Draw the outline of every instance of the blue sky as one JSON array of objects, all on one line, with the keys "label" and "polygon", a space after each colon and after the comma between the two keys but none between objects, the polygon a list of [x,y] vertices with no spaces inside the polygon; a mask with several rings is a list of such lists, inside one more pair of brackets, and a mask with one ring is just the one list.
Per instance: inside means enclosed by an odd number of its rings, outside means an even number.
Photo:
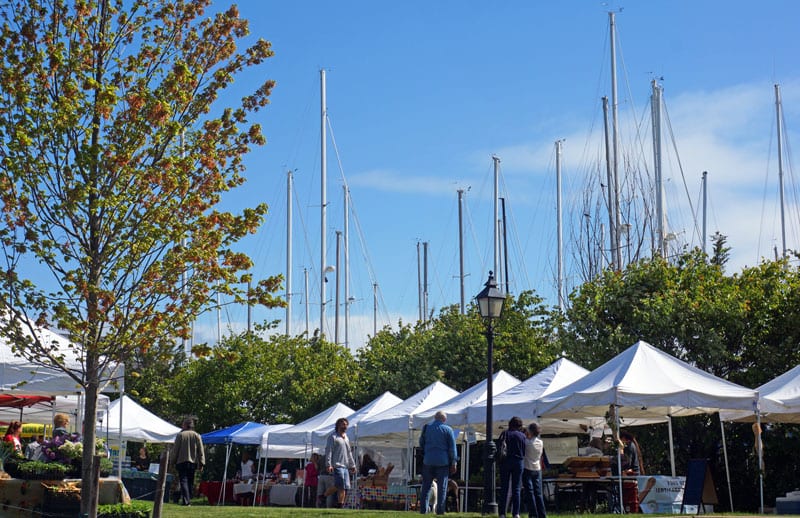
[{"label": "blue sky", "polygon": [[[796,34],[800,4],[793,1],[639,1],[626,4],[585,1],[537,2],[533,1],[287,2],[248,0],[238,3],[242,16],[250,21],[251,36],[270,40],[276,56],[239,78],[230,95],[239,96],[267,77],[277,82],[270,106],[257,115],[269,143],[247,156],[247,184],[223,200],[229,209],[266,201],[272,210],[260,232],[241,243],[254,260],[257,278],[286,271],[286,170],[294,170],[293,333],[305,330],[304,268],[309,269],[311,330],[319,324],[320,204],[320,69],[326,69],[329,120],[327,262],[334,265],[335,231],[343,229],[343,182],[350,187],[351,347],[361,345],[373,327],[373,283],[378,284],[377,328],[417,319],[417,242],[429,241],[429,311],[459,302],[457,189],[465,189],[465,292],[468,300],[481,289],[492,263],[492,154],[501,158],[501,196],[507,198],[511,292],[533,289],[555,306],[556,221],[555,140],[564,139],[562,157],[566,285],[578,284],[573,227],[581,223],[580,200],[601,150],[602,126],[601,96],[610,96],[608,10],[616,11],[621,141],[652,163],[649,139],[632,135],[649,112],[650,80],[660,79],[672,134],[665,137],[666,200],[670,229],[688,245],[699,245],[687,199],[698,205],[702,170],[709,171],[708,230],[727,235],[732,250],[731,273],[771,255],[779,240],[774,83],[781,84],[786,135],[785,171],[789,248],[800,248],[797,195],[791,152],[800,122],[800,75]],[[238,331],[246,320],[246,309],[228,305],[222,319],[224,326]],[[215,340],[216,314],[197,320],[196,340]],[[327,304],[326,337],[334,338],[333,299]],[[254,319],[284,319],[284,311],[255,310]],[[328,300],[334,297],[335,277],[329,273]]]}]

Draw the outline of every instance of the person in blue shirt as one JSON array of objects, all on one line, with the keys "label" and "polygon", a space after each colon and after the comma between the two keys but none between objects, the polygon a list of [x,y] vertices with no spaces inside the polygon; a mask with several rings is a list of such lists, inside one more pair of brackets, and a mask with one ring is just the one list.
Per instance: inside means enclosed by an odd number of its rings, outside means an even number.
[{"label": "person in blue shirt", "polygon": [[419,445],[423,452],[423,463],[422,480],[420,500],[420,514],[427,514],[427,504],[433,479],[436,479],[440,489],[437,493],[437,499],[435,511],[437,515],[443,515],[445,511],[446,495],[449,475],[456,472],[458,458],[453,428],[445,424],[447,418],[445,412],[439,410],[434,417],[434,421],[424,426],[419,441]]}]

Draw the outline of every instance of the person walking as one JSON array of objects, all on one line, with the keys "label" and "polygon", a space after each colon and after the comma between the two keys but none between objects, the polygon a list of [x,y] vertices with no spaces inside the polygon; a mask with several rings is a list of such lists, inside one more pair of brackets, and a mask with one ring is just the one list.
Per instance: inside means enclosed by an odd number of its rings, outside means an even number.
[{"label": "person walking", "polygon": [[[333,474],[334,478],[334,487],[337,494],[337,507],[342,508],[345,503],[347,490],[351,488],[350,481],[350,475],[355,473],[356,469],[356,465],[355,461],[346,432],[349,422],[346,418],[339,418],[336,422],[334,432],[329,435],[327,439],[325,453],[325,459],[327,472]],[[326,498],[330,494],[325,494]]]},{"label": "person walking", "polygon": [[306,506],[316,507],[316,501],[319,473],[319,453],[312,453],[309,462],[305,465],[304,490]]},{"label": "person walking", "polygon": [[182,425],[182,431],[178,433],[174,441],[174,451],[175,465],[178,472],[181,497],[181,505],[187,506],[191,505],[195,475],[196,470],[202,471],[205,464],[205,457],[203,444],[201,436],[194,429],[194,420],[191,418],[184,418]]},{"label": "person walking", "polygon": [[506,514],[507,506],[507,496],[511,490],[510,502],[514,518],[519,518],[521,494],[521,487],[526,445],[526,438],[522,431],[523,423],[520,417],[515,416],[510,419],[508,429],[501,434],[501,441],[505,439],[507,447],[507,455],[500,463],[501,497],[499,517],[504,518]]},{"label": "person walking", "polygon": [[543,451],[543,443],[540,437],[540,426],[536,423],[530,423],[527,428],[526,433],[526,440],[523,475],[523,486],[525,497],[525,503],[528,509],[529,518],[546,518],[545,504],[543,496],[542,483],[542,472],[541,459]]},{"label": "person walking", "polygon": [[427,514],[428,508],[427,504],[434,477],[437,481],[438,489],[435,510],[436,515],[443,515],[445,511],[448,482],[449,475],[456,472],[458,458],[453,429],[446,424],[447,417],[444,411],[437,411],[432,422],[425,425],[420,435],[419,445],[423,452],[423,465],[420,501],[420,514]]}]

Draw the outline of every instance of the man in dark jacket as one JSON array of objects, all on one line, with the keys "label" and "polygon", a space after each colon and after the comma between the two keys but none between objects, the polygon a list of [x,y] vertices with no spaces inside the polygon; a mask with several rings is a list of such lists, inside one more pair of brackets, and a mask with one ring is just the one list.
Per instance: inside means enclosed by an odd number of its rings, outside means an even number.
[{"label": "man in dark jacket", "polygon": [[178,472],[181,495],[181,505],[191,505],[191,501],[196,470],[202,470],[205,463],[205,458],[203,444],[201,436],[194,429],[194,422],[192,418],[185,418],[182,424],[182,430],[175,438],[173,450],[176,468]]}]

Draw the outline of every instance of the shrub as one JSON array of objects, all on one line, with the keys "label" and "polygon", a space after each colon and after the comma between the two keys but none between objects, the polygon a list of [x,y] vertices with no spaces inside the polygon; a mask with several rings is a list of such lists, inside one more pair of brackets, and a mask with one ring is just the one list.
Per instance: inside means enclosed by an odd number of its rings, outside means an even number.
[{"label": "shrub", "polygon": [[151,504],[139,501],[133,501],[128,504],[111,504],[98,506],[98,518],[149,518],[151,511]]}]

